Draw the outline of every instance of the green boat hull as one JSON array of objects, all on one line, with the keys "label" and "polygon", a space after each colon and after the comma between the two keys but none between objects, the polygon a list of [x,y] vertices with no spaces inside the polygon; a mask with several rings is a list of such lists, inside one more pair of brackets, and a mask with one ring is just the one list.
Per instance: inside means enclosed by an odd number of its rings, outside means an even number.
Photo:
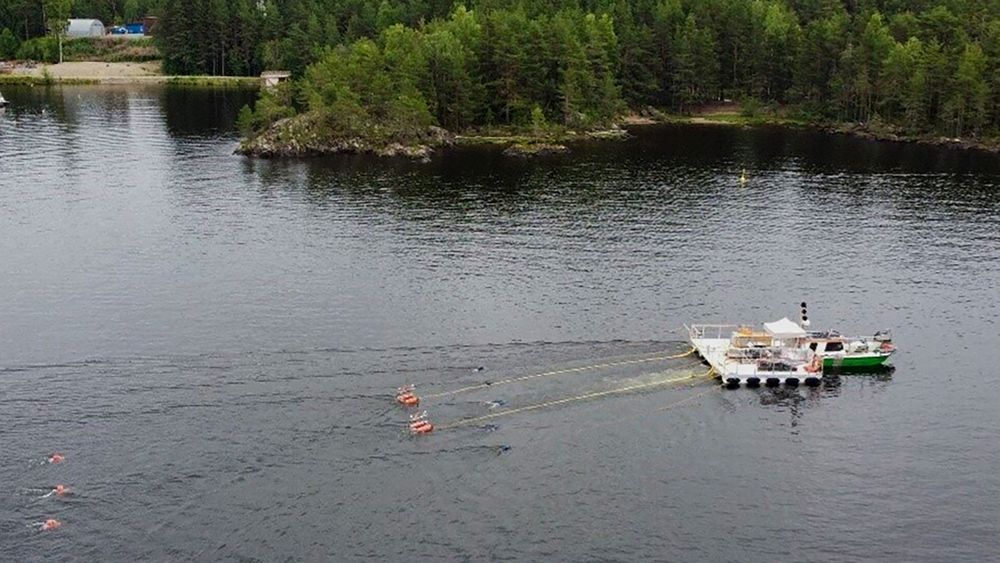
[{"label": "green boat hull", "polygon": [[857,356],[833,357],[824,358],[823,368],[827,369],[846,369],[875,368],[883,366],[890,356],[887,355],[855,355]]}]

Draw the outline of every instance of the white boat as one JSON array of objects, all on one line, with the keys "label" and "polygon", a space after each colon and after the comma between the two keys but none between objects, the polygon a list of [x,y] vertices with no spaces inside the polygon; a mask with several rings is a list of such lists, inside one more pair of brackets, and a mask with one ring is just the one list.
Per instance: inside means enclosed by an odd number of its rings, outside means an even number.
[{"label": "white boat", "polygon": [[3,96],[1,92],[0,95],[0,108],[3,108],[9,105],[9,103]]}]

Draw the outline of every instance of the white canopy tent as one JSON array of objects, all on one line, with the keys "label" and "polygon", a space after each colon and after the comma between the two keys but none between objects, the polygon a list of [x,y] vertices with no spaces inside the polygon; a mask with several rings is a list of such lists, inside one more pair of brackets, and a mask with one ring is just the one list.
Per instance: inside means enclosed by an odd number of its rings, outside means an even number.
[{"label": "white canopy tent", "polygon": [[785,317],[780,320],[763,324],[765,329],[772,337],[780,339],[803,338],[807,336],[806,331],[798,324]]}]

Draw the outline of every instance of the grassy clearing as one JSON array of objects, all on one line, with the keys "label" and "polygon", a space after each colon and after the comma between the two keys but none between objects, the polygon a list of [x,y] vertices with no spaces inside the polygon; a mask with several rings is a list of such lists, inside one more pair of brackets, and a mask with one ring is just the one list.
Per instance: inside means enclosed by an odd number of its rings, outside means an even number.
[{"label": "grassy clearing", "polygon": [[152,38],[128,39],[111,37],[85,38],[79,38],[66,41],[64,45],[64,60],[70,62],[86,61],[103,62],[145,62],[160,59],[161,55]]},{"label": "grassy clearing", "polygon": [[260,79],[256,77],[209,76],[170,76],[164,78],[164,83],[174,86],[201,87],[214,88],[255,89],[259,88],[260,84]]},{"label": "grassy clearing", "polygon": [[793,126],[809,126],[808,122],[803,120],[779,115],[745,115],[737,113],[721,112],[717,113],[706,113],[688,116],[677,115],[672,117],[673,122],[699,124],[708,124],[738,126],[755,126],[770,125]]},{"label": "grassy clearing", "polygon": [[77,77],[57,78],[50,75],[41,75],[13,74],[11,75],[0,75],[0,85],[19,85],[40,86],[63,85],[95,85],[103,83],[100,79],[94,78],[81,78]]},{"label": "grassy clearing", "polygon": [[259,87],[259,80],[251,77],[149,76],[117,76],[95,77],[59,76],[44,74],[18,74],[0,75],[0,85],[20,85],[41,86],[64,85],[126,85],[133,84],[137,85],[160,84],[196,88],[255,89]]}]

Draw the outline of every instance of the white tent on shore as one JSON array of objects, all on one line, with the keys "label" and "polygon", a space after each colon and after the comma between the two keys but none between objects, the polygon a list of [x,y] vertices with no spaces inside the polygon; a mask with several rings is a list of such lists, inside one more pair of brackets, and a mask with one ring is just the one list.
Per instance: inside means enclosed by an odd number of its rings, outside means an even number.
[{"label": "white tent on shore", "polygon": [[66,36],[70,38],[87,37],[99,37],[105,35],[105,27],[100,20],[92,19],[70,19],[68,27],[66,31]]}]

